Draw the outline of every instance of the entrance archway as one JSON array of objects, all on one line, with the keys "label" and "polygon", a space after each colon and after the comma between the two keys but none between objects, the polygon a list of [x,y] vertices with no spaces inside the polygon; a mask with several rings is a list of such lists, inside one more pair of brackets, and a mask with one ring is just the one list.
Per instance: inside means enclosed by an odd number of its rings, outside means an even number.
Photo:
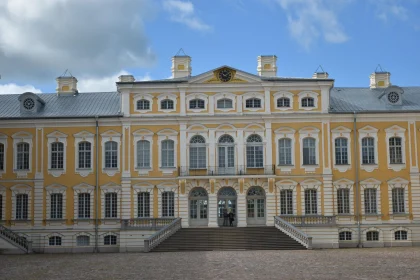
[{"label": "entrance archway", "polygon": [[231,187],[224,187],[219,190],[218,195],[218,224],[219,226],[223,226],[224,215],[224,210],[225,208],[229,214],[230,210],[234,215],[235,221],[234,219],[233,225],[236,226],[237,224],[237,195],[235,190]]},{"label": "entrance archway", "polygon": [[191,190],[189,196],[189,222],[190,226],[208,226],[208,194],[204,188],[199,187]]},{"label": "entrance archway", "polygon": [[263,188],[257,186],[253,186],[248,190],[247,195],[247,225],[266,225],[266,220],[265,193]]}]

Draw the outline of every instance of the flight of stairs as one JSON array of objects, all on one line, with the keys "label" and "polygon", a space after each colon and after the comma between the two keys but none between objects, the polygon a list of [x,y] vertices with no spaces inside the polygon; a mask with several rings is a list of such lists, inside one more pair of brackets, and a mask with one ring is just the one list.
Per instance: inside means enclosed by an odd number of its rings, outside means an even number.
[{"label": "flight of stairs", "polygon": [[260,227],[243,227],[199,228],[182,228],[151,251],[156,252],[183,251],[208,251],[231,250],[305,250],[306,248],[299,243],[274,227],[262,226]]}]

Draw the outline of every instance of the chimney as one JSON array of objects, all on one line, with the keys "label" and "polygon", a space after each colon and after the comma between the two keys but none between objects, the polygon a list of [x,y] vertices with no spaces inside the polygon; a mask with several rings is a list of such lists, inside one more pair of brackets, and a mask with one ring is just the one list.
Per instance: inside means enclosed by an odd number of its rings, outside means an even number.
[{"label": "chimney", "polygon": [[376,71],[370,75],[370,87],[371,89],[378,88],[386,88],[390,86],[391,85],[390,78],[390,72],[381,71],[379,72]]},{"label": "chimney", "polygon": [[272,77],[276,77],[277,75],[277,67],[276,63],[278,58],[274,55],[260,55],[262,56],[258,56],[258,64],[257,68],[258,74],[259,76]]},{"label": "chimney", "polygon": [[313,79],[328,79],[329,75],[328,72],[324,71],[324,70],[320,64],[312,76]]},{"label": "chimney", "polygon": [[77,86],[77,79],[71,75],[71,73],[67,70],[66,70],[63,75],[57,78],[56,77],[57,85],[56,91],[58,95],[74,95],[78,93]]},{"label": "chimney", "polygon": [[135,82],[135,79],[133,75],[120,75],[119,78],[119,82],[125,82],[130,83]]},{"label": "chimney", "polygon": [[187,55],[178,55],[178,54],[173,57],[172,58],[172,65],[171,69],[172,73],[172,78],[178,78],[187,77],[191,76],[192,71],[191,62],[191,57]]}]

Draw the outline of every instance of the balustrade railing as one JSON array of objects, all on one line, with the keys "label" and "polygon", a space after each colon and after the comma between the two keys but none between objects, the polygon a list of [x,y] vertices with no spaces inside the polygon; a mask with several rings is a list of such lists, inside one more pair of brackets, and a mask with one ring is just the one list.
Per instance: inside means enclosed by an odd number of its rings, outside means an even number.
[{"label": "balustrade railing", "polygon": [[314,216],[309,215],[305,216],[280,216],[283,220],[287,221],[287,222],[296,226],[306,226],[304,227],[311,226],[332,226],[336,225],[336,217],[334,216],[326,216],[316,215]]},{"label": "balustrade railing", "polygon": [[27,240],[25,237],[20,236],[16,233],[2,225],[0,225],[0,236],[2,236],[2,237],[26,252],[27,253],[32,253],[32,242]]},{"label": "balustrade railing", "polygon": [[209,166],[201,168],[194,167],[190,166],[183,166],[179,167],[179,176],[215,176],[238,175],[275,175],[275,165],[265,165],[254,167],[247,166],[241,165],[243,166],[224,167],[218,166]]},{"label": "balustrade railing", "polygon": [[280,217],[274,217],[275,227],[304,246],[308,249],[312,249],[312,237],[309,236],[305,233],[286,221]]},{"label": "balustrade railing", "polygon": [[163,228],[148,238],[148,239],[144,240],[144,250],[145,252],[149,252],[154,248],[178,231],[178,230],[182,228],[181,223],[181,218],[177,218],[168,225]]},{"label": "balustrade railing", "polygon": [[172,223],[175,219],[176,218],[136,218],[134,219],[125,219],[121,220],[121,229],[132,230],[159,230]]}]

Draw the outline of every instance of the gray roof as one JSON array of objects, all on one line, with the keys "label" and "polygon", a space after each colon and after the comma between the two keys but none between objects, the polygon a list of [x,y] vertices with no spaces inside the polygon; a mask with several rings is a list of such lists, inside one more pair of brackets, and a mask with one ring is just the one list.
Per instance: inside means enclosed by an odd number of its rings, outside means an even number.
[{"label": "gray roof", "polygon": [[388,103],[386,95],[383,94],[385,89],[356,88],[346,87],[336,87],[331,89],[330,96],[330,112],[333,113],[367,112],[399,112],[403,111],[407,112],[412,111],[420,111],[420,87],[400,87],[404,92],[402,95],[402,105],[392,105]]},{"label": "gray roof", "polygon": [[99,116],[102,117],[121,116],[120,109],[120,98],[118,92],[96,92],[94,93],[79,93],[74,96],[59,96],[56,94],[36,94],[36,96],[42,99],[45,103],[38,112],[21,112],[20,107],[20,101],[18,100],[21,95],[15,94],[0,94],[0,119],[53,118],[68,118],[91,117]]}]

